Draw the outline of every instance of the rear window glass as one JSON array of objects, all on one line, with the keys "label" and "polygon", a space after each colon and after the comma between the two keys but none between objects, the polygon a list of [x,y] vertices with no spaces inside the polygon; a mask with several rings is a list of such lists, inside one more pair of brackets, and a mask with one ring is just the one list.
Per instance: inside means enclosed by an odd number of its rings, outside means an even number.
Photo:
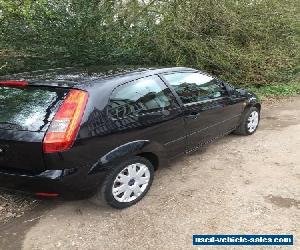
[{"label": "rear window glass", "polygon": [[61,101],[64,97],[67,91],[63,89],[30,87],[22,88],[0,87],[0,129],[13,129],[20,130],[37,131],[45,129],[45,127],[52,119]]}]

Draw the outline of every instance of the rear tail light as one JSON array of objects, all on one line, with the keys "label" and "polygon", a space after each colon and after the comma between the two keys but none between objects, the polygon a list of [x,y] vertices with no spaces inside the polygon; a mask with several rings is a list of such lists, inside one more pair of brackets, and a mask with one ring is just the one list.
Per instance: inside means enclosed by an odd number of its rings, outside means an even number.
[{"label": "rear tail light", "polygon": [[28,85],[28,82],[26,81],[16,81],[12,80],[10,81],[0,81],[0,86],[16,87],[23,87]]},{"label": "rear tail light", "polygon": [[49,128],[44,138],[43,145],[43,151],[46,153],[51,153],[65,151],[71,148],[78,133],[79,128],[88,98],[88,93],[84,91],[80,90],[76,90],[72,89],[68,94],[60,107],[51,123]]}]

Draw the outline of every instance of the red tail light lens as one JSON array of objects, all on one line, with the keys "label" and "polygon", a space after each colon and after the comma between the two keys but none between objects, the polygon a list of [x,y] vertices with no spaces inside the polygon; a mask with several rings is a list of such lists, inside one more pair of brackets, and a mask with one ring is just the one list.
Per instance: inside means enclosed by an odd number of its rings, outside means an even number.
[{"label": "red tail light lens", "polygon": [[52,121],[43,141],[43,151],[46,153],[50,153],[59,152],[67,150],[71,148],[77,135],[82,117],[85,109],[88,98],[88,93],[84,91],[78,90],[70,90],[70,91],[60,107],[53,120]]},{"label": "red tail light lens", "polygon": [[28,85],[28,82],[24,81],[16,81],[10,80],[12,81],[0,81],[0,86],[17,87],[23,87]]}]

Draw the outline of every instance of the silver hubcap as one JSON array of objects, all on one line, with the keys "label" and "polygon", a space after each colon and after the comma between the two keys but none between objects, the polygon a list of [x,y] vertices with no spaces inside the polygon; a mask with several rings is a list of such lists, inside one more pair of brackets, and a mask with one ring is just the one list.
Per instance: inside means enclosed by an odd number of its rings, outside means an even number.
[{"label": "silver hubcap", "polygon": [[130,165],[123,169],[118,175],[114,181],[112,191],[114,197],[117,201],[122,202],[130,202],[136,200],[146,189],[149,183],[150,179],[150,172],[147,166],[143,164],[139,163],[134,164]]},{"label": "silver hubcap", "polygon": [[251,133],[253,133],[256,129],[258,125],[259,121],[259,113],[257,111],[253,111],[250,115],[248,119],[248,125],[247,123],[248,131]]}]

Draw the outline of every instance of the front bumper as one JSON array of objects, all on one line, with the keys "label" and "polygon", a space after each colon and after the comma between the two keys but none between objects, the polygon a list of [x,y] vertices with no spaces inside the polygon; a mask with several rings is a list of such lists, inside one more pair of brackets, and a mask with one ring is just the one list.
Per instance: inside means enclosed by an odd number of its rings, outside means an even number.
[{"label": "front bumper", "polygon": [[84,169],[76,169],[54,170],[46,170],[40,173],[28,173],[12,171],[2,170],[0,168],[0,188],[5,189],[19,191],[28,193],[32,194],[41,193],[51,193],[58,194],[59,197],[68,198],[75,198],[84,197],[89,195],[94,192],[101,183],[105,177],[106,172],[100,172],[96,174],[91,175]]}]

